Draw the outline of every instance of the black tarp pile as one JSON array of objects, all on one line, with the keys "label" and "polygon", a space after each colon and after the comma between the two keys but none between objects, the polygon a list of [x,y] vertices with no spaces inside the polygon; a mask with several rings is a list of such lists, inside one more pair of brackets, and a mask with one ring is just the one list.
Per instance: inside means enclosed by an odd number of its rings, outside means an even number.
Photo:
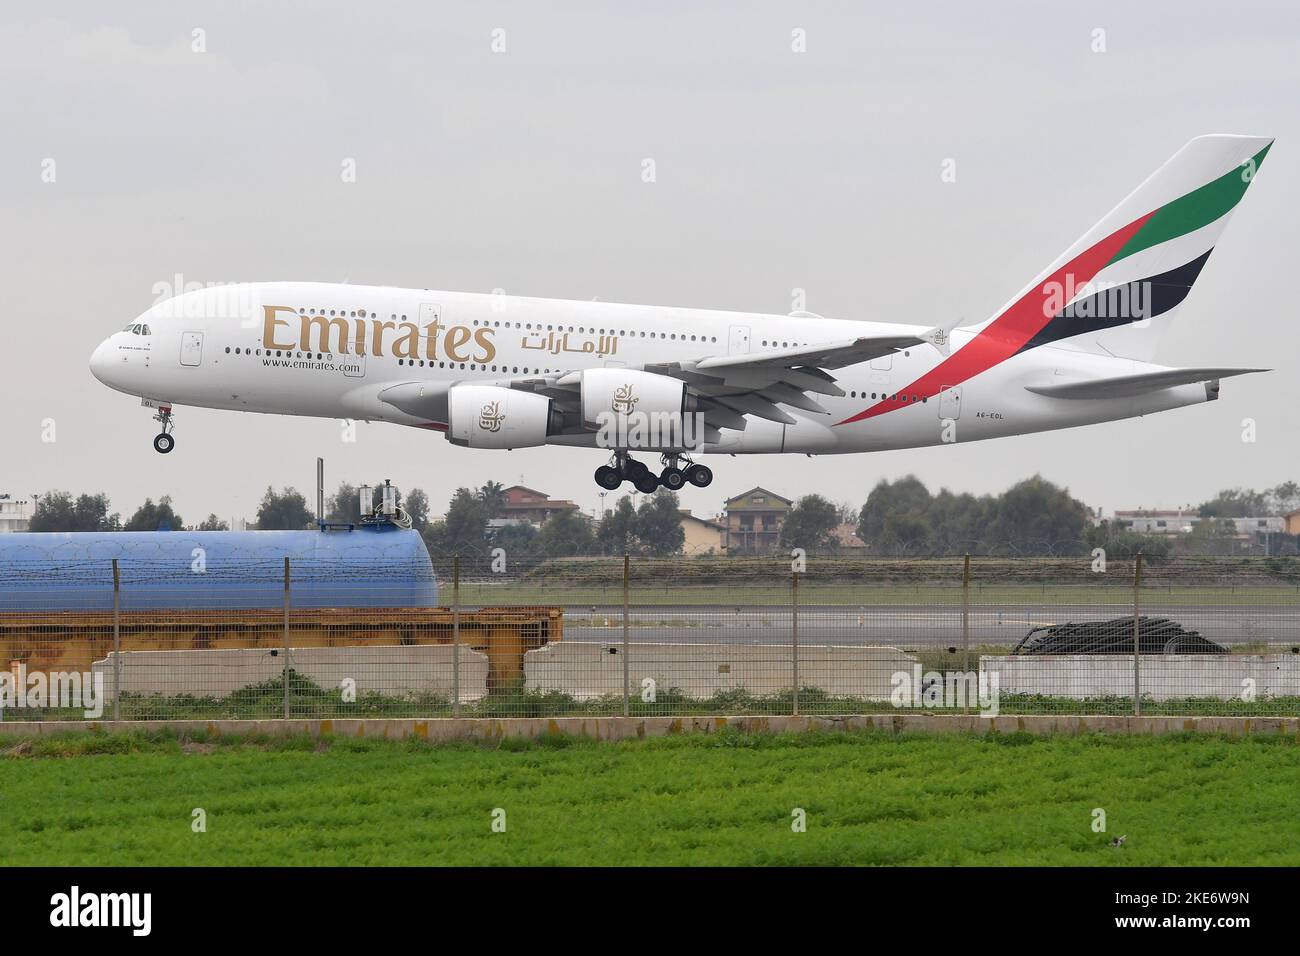
[{"label": "black tarp pile", "polygon": [[[1057,654],[1133,654],[1134,620],[1131,616],[1102,621],[1074,622],[1032,628],[1012,651],[1012,655]],[[1223,654],[1228,652],[1226,648],[1167,618],[1139,617],[1139,641],[1141,654]]]}]

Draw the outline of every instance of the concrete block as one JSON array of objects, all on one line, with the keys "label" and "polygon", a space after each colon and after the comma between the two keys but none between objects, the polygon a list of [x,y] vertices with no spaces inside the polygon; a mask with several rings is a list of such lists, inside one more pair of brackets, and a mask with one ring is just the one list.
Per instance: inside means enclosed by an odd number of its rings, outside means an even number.
[{"label": "concrete block", "polygon": [[[1154,700],[1195,697],[1241,700],[1247,679],[1253,680],[1257,699],[1300,695],[1300,656],[1287,654],[1255,655],[1142,655],[1139,663],[1141,696]],[[1133,655],[1033,655],[1025,656],[981,656],[980,669],[998,672],[1000,694],[1032,694],[1078,699],[1106,696],[1132,696],[1134,683]]]},{"label": "concrete block", "polygon": [[416,738],[433,743],[460,741],[496,742],[506,737],[536,739],[547,734],[562,733],[599,740],[620,740],[697,733],[711,733],[730,728],[755,733],[873,731],[897,735],[954,733],[975,734],[1025,732],[1038,735],[1101,733],[1109,735],[1148,735],[1174,733],[1286,736],[1300,739],[1300,717],[1128,717],[1085,715],[1003,715],[995,718],[911,713],[905,714],[822,717],[802,716],[466,718],[417,719],[403,718],[252,720],[247,719],[106,721],[0,721],[0,741],[92,731],[111,733],[169,732],[180,734],[353,736],[386,739]]},{"label": "concrete block", "polygon": [[[790,690],[793,684],[791,645],[767,645],[680,643],[634,643],[629,646],[629,679],[631,695],[641,697],[644,680],[652,679],[658,692],[676,689],[690,698],[709,698],[722,691],[743,690],[762,697]],[[891,694],[893,673],[910,671],[918,659],[896,648],[875,646],[800,645],[799,678],[800,687],[815,687],[833,695],[886,701]],[[582,700],[623,693],[622,644],[566,642],[549,643],[524,655],[524,670],[529,690],[545,692],[557,691]]]},{"label": "concrete block", "polygon": [[[326,689],[338,688],[348,678],[355,680],[357,694],[376,692],[395,697],[427,693],[451,698],[453,685],[453,647],[449,645],[406,645],[290,648],[290,668]],[[127,651],[122,653],[122,691],[129,693],[223,697],[240,688],[280,677],[283,672],[283,650],[273,656],[267,648],[153,651]],[[463,646],[460,650],[460,689],[462,702],[476,701],[487,693],[488,655]],[[103,674],[106,699],[114,697],[113,653],[92,665],[95,672]]]}]

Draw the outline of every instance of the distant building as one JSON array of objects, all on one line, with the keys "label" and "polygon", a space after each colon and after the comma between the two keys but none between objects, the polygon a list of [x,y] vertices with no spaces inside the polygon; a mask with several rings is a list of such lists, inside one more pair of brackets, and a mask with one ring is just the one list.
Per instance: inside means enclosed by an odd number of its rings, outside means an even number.
[{"label": "distant building", "polygon": [[494,518],[487,521],[487,533],[489,537],[493,537],[504,528],[519,526],[536,527],[532,522],[523,518]]},{"label": "distant building", "polygon": [[835,547],[842,553],[854,553],[866,550],[866,543],[858,536],[856,523],[845,522],[836,526],[832,533]]},{"label": "distant building", "polygon": [[725,547],[728,554],[754,554],[771,552],[778,547],[785,518],[793,504],[792,500],[776,494],[761,487],[757,487],[727,500],[724,514],[725,534]]},{"label": "distant building", "polygon": [[1225,519],[1234,522],[1238,536],[1269,533],[1284,533],[1286,525],[1285,518],[1278,516],[1253,516]]},{"label": "distant building", "polygon": [[33,503],[28,499],[16,499],[8,494],[0,494],[0,533],[15,532],[23,532],[28,530],[30,518],[34,508]]},{"label": "distant building", "polygon": [[719,521],[696,517],[688,509],[679,509],[681,525],[685,538],[682,550],[686,555],[703,554],[724,554],[727,549],[727,527]]},{"label": "distant building", "polygon": [[1194,526],[1202,520],[1198,512],[1189,510],[1141,510],[1116,510],[1113,521],[1129,530],[1137,533],[1174,536],[1191,531]]},{"label": "distant building", "polygon": [[551,499],[544,493],[519,484],[505,489],[503,493],[504,500],[496,519],[502,526],[523,522],[539,526],[548,518],[557,513],[564,512],[580,512],[579,506],[572,501]]},{"label": "distant building", "polygon": [[[1250,542],[1260,535],[1295,533],[1288,530],[1292,516],[1255,516],[1224,518],[1207,518],[1194,511],[1180,509],[1176,510],[1135,510],[1115,512],[1115,522],[1127,529],[1138,533],[1175,538],[1189,533],[1200,523],[1207,521],[1232,523],[1235,537],[1242,541]],[[1300,517],[1297,517],[1296,527],[1300,528]],[[1300,511],[1292,514],[1299,516]]]},{"label": "distant building", "polygon": [[1284,516],[1285,529],[1285,533],[1289,535],[1300,535],[1300,508]]}]

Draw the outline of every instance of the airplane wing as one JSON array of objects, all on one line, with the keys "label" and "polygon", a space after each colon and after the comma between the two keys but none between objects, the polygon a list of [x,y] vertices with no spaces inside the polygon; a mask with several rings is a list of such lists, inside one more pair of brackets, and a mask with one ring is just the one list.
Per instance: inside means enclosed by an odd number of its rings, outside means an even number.
[{"label": "airplane wing", "polygon": [[[952,326],[941,326],[921,333],[907,332],[904,327],[885,335],[866,336],[742,354],[711,356],[687,362],[649,362],[639,367],[644,371],[685,381],[696,398],[711,438],[716,438],[715,429],[744,430],[749,415],[789,425],[797,421],[786,408],[822,415],[831,414],[811,395],[844,396],[830,371],[928,343],[946,355]],[[380,399],[406,412],[435,421],[445,421],[447,383],[397,383],[381,392]],[[496,384],[548,396],[563,411],[579,411],[581,371],[553,375],[523,376]]]},{"label": "airplane wing", "polygon": [[796,421],[781,405],[816,414],[831,414],[810,395],[844,396],[829,371],[863,362],[929,342],[942,350],[946,348],[949,329],[937,328],[924,333],[869,336],[754,353],[709,357],[691,362],[647,363],[643,370],[682,379],[697,393],[706,424],[718,428],[743,429],[748,415],[790,425]]},{"label": "airplane wing", "polygon": [[1102,399],[1126,397],[1185,384],[1190,384],[1239,375],[1267,371],[1268,369],[1212,368],[1174,368],[1149,372],[1095,379],[1070,381],[1057,384],[1034,385],[1026,386],[1026,390],[1036,394],[1063,399]]}]

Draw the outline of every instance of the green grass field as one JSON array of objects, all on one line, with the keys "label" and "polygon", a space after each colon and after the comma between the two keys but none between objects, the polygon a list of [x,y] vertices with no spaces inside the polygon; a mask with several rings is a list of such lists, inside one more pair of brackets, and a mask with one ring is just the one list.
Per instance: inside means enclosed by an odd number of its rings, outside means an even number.
[{"label": "green grass field", "polygon": [[[223,739],[84,734],[0,741],[0,860],[10,865],[447,864],[588,865],[821,864],[1300,865],[1300,746],[1294,738],[935,736],[864,734],[748,735],[726,732],[611,744],[556,738],[488,747],[335,738]],[[807,832],[791,832],[794,809],[806,811]],[[191,832],[194,809],[206,811],[206,833]],[[1107,814],[1107,833],[1091,829],[1095,807]],[[505,811],[505,832],[493,832],[493,810]]]}]

